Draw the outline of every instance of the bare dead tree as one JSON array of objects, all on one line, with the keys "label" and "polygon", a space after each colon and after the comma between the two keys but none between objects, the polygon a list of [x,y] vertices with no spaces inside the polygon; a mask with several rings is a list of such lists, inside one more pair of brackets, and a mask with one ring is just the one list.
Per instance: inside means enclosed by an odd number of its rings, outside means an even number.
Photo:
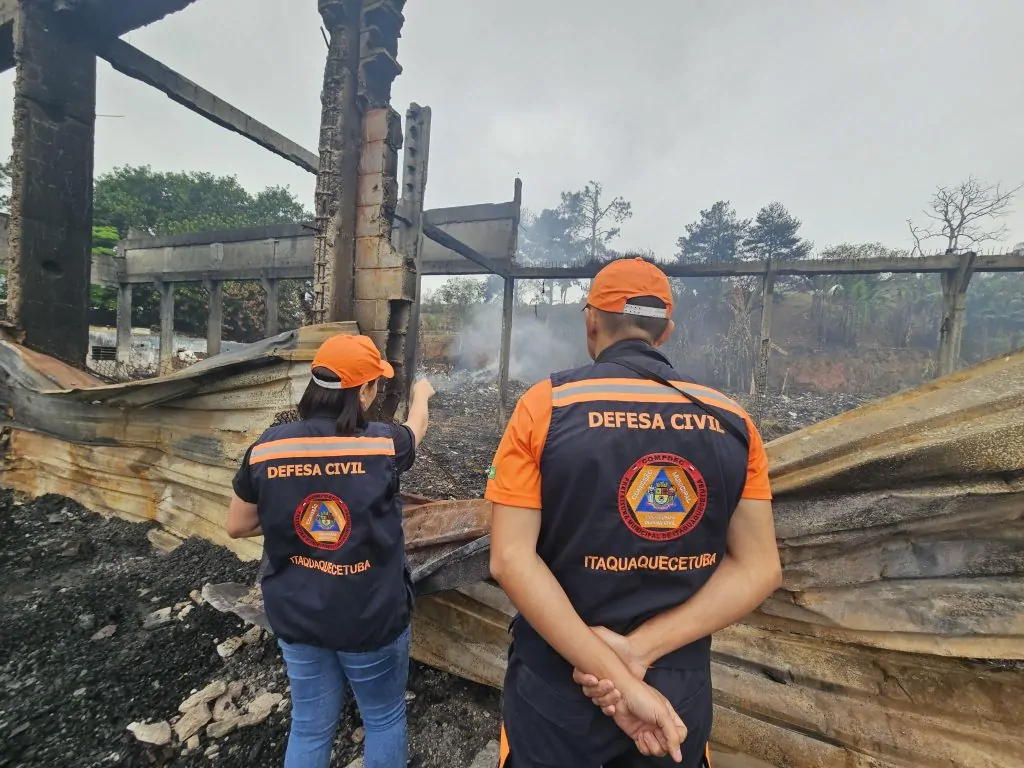
[{"label": "bare dead tree", "polygon": [[946,252],[958,252],[962,250],[975,249],[980,243],[1002,240],[1007,233],[1007,227],[997,222],[1010,212],[1010,205],[1014,196],[1024,185],[1019,185],[1011,189],[1003,189],[1001,184],[989,184],[972,177],[954,187],[939,187],[923,213],[930,221],[927,225],[916,226],[911,219],[906,220],[915,245],[911,255],[924,255],[922,244],[933,239],[940,238],[946,241]]}]

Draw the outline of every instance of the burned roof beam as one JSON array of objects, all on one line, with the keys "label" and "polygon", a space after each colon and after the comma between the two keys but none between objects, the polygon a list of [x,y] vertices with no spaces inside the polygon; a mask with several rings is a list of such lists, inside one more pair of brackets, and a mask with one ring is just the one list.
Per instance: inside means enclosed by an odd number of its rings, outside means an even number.
[{"label": "burned roof beam", "polygon": [[122,40],[114,39],[96,45],[97,54],[120,73],[158,89],[171,99],[220,126],[237,133],[315,175],[319,166],[319,156],[281,134]]},{"label": "burned roof beam", "polygon": [[[101,40],[118,37],[129,32],[156,22],[193,4],[197,0],[52,0],[54,9],[69,30],[79,33],[84,33]],[[13,44],[13,22],[18,10],[19,0],[0,0],[0,73],[14,67]]]}]

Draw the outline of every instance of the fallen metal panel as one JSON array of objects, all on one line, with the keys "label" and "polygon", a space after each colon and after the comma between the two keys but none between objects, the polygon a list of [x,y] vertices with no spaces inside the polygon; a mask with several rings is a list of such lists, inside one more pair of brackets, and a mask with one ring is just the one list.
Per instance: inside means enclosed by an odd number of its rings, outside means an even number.
[{"label": "fallen metal panel", "polygon": [[[1018,731],[1024,712],[1024,351],[982,364],[781,438],[769,445],[784,586],[744,622],[714,636],[713,677],[716,699],[715,742],[731,751],[790,768],[913,766],[981,768],[1024,765],[1024,747]],[[51,492],[72,496],[98,512],[159,521],[175,534],[202,536],[255,560],[261,553],[259,541],[231,541],[222,530],[231,476],[240,453],[279,412],[292,406],[308,375],[308,361],[321,338],[339,328],[314,327],[281,336],[158,380],[99,387],[85,374],[12,345],[0,345],[0,398],[11,433],[2,473],[3,484],[35,495]],[[483,501],[437,502],[407,497],[406,528],[409,561],[420,587],[413,630],[415,658],[476,681],[501,687],[512,607],[498,587],[485,582],[490,507]],[[208,591],[220,607],[259,619],[259,590],[251,585],[210,585]]]}]

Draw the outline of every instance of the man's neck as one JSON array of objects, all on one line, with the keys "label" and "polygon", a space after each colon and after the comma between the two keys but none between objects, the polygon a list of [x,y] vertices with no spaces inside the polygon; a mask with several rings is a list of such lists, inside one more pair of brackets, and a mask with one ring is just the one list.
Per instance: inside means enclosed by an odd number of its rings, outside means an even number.
[{"label": "man's neck", "polygon": [[625,342],[631,342],[640,343],[648,347],[654,348],[649,339],[642,336],[632,336],[626,335],[606,340],[595,345],[595,359],[605,352],[606,350],[615,345]]}]

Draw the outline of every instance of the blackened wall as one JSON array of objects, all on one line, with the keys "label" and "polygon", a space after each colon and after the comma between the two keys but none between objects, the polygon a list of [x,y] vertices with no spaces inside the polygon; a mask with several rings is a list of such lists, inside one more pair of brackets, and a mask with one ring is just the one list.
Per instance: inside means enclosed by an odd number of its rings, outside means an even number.
[{"label": "blackened wall", "polygon": [[8,285],[7,323],[22,332],[25,345],[72,363],[84,365],[88,341],[88,304],[90,272],[94,133],[96,93],[96,57],[90,50],[64,37],[45,0],[23,0],[14,30],[16,73],[10,243],[11,258]]}]

